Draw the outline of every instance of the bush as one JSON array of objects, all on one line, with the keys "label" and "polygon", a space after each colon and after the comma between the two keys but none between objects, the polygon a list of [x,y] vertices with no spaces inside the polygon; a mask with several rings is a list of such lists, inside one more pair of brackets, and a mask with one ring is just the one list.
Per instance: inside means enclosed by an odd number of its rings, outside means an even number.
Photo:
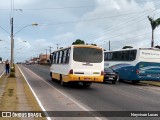
[{"label": "bush", "polygon": [[10,72],[10,77],[15,77],[15,72]]},{"label": "bush", "polygon": [[15,72],[15,66],[14,63],[12,68],[11,66],[11,71],[9,72]]},{"label": "bush", "polygon": [[10,77],[15,77],[15,64],[13,64],[13,68],[12,66],[10,72]]}]

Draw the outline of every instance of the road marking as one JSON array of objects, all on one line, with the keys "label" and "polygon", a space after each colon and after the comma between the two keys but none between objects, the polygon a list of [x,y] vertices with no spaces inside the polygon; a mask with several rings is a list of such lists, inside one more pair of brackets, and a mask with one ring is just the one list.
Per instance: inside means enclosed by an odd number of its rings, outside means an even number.
[{"label": "road marking", "polygon": [[[28,82],[27,78],[25,76],[19,67],[18,65],[18,69],[19,69],[21,73],[28,85],[32,92],[38,103],[42,110],[45,111],[46,111],[42,104],[36,95],[34,91]],[[51,118],[49,117],[47,117],[47,120],[51,120]],[[46,114],[44,115],[49,116],[46,112],[44,113]]]},{"label": "road marking", "polygon": [[[26,69],[36,76],[41,80],[47,84],[51,87],[53,88],[58,92],[70,100],[76,104],[78,105],[76,106],[78,106],[84,110],[85,111],[92,111],[86,108],[78,102],[75,100],[67,96],[66,94],[54,87],[43,79],[43,78],[38,75],[29,69],[25,67],[25,69]],[[94,115],[97,120],[102,120],[100,117],[96,117],[93,113],[92,115]],[[108,120],[110,119],[104,118],[107,120]]]},{"label": "road marking", "polygon": [[4,70],[3,72],[0,76],[0,79],[2,77],[5,72]]}]

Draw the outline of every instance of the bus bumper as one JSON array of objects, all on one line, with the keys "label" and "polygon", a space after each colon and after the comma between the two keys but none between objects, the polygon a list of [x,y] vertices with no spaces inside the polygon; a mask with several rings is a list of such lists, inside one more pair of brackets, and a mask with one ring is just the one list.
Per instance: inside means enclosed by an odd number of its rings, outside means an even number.
[{"label": "bus bumper", "polygon": [[81,76],[70,74],[67,76],[63,76],[64,83],[65,82],[74,82],[72,81],[79,82],[103,82],[104,75],[103,77],[103,75],[99,76]]}]

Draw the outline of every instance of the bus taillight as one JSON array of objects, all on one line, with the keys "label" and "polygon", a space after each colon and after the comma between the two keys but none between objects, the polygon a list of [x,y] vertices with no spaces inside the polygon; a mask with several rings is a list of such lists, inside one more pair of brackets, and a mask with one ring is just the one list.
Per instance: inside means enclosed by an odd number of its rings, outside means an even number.
[{"label": "bus taillight", "polygon": [[141,72],[137,69],[136,72],[138,74]]},{"label": "bus taillight", "polygon": [[69,74],[73,74],[73,70],[72,68],[69,72]]},{"label": "bus taillight", "polygon": [[104,71],[101,71],[101,75],[104,75]]}]

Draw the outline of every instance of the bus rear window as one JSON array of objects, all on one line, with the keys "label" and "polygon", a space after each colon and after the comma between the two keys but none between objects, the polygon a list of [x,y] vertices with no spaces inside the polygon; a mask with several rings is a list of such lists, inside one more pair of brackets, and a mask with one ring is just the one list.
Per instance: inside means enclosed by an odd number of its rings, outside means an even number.
[{"label": "bus rear window", "polygon": [[85,62],[94,63],[98,63],[102,62],[103,51],[100,49],[91,48],[87,48],[81,47],[83,48],[76,47],[78,48],[74,48],[73,55],[73,60],[79,62]]}]

